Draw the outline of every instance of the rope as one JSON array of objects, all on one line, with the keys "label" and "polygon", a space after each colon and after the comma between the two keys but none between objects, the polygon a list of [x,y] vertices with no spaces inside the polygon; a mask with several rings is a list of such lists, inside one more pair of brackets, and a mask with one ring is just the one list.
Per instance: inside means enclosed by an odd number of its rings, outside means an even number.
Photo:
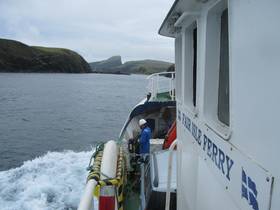
[{"label": "rope", "polygon": [[93,166],[91,166],[91,169],[89,174],[87,178],[87,181],[91,179],[93,179],[97,182],[99,181],[100,177],[100,171],[102,159],[103,153],[103,151],[98,151],[100,152],[96,153]]},{"label": "rope", "polygon": [[[93,166],[92,166],[89,174],[87,180],[94,179],[97,183],[97,184],[94,191],[94,195],[99,198],[100,192],[100,188],[104,186],[115,186],[115,187],[117,191],[116,195],[118,204],[118,210],[123,210],[123,202],[124,198],[123,193],[124,173],[124,161],[123,152],[121,146],[120,148],[117,165],[117,169],[116,176],[115,178],[109,178],[102,180],[100,180],[100,178],[101,172],[100,172],[103,153],[103,146],[102,150],[97,151],[94,155],[94,157],[95,157]],[[103,176],[107,177],[109,177],[103,174],[102,174]]]},{"label": "rope", "polygon": [[99,152],[103,151],[104,147],[104,143],[100,143],[96,146],[95,150],[90,159],[89,164],[87,168],[87,170],[91,171],[93,170],[93,166],[91,165],[92,159],[96,160],[95,159]]}]

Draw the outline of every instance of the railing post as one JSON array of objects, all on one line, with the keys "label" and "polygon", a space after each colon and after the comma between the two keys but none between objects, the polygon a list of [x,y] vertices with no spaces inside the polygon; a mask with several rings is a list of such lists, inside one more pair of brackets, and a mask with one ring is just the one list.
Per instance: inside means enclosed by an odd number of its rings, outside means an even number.
[{"label": "railing post", "polygon": [[151,91],[151,97],[153,97],[153,78],[150,79],[151,83],[151,88],[150,93]]},{"label": "railing post", "polygon": [[156,92],[155,88],[156,90],[154,78],[152,78],[153,86],[153,94],[152,92],[153,96],[154,98],[155,96],[155,90]]},{"label": "railing post", "polygon": [[140,192],[141,196],[141,210],[145,210],[146,205],[145,192],[145,167],[144,162],[140,164],[141,172],[141,182],[140,180],[141,184],[140,188],[141,194]]},{"label": "railing post", "polygon": [[159,74],[157,74],[157,83],[156,96],[159,91]]},{"label": "railing post", "polygon": [[175,73],[173,72],[171,76],[172,80],[171,78],[172,85],[171,90],[172,88],[171,92],[172,90],[172,100],[176,99],[175,98],[175,94],[174,90],[175,92],[174,87],[175,89],[174,85],[175,77]]},{"label": "railing post", "polygon": [[169,81],[169,90],[170,88],[169,93],[169,94],[172,100],[172,73],[171,75],[171,79]]}]

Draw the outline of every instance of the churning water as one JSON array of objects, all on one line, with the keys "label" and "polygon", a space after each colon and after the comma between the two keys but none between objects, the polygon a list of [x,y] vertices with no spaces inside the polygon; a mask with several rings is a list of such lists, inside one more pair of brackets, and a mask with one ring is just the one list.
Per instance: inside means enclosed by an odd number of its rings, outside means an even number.
[{"label": "churning water", "polygon": [[35,160],[26,161],[21,167],[0,172],[0,202],[2,210],[50,210],[61,209],[65,210],[76,209],[83,191],[84,183],[85,185],[86,172],[85,167],[88,162],[90,156],[90,152],[80,152],[66,151],[64,152],[49,152],[45,155],[34,159]]},{"label": "churning water", "polygon": [[42,210],[57,209],[65,210],[76,209],[84,186],[87,173],[86,169],[91,153],[91,147],[98,142],[117,138],[121,128],[132,107],[146,95],[146,81],[144,76],[136,75],[129,76],[117,75],[82,74],[0,74],[0,198],[0,210]]}]

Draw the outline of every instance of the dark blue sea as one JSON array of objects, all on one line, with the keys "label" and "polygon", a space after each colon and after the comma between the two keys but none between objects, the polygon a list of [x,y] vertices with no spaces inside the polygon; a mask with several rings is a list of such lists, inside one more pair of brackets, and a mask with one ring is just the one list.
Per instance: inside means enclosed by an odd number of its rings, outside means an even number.
[{"label": "dark blue sea", "polygon": [[91,148],[99,142],[117,138],[122,127],[133,106],[145,97],[147,81],[145,76],[139,75],[128,76],[122,75],[84,74],[19,74],[1,73],[0,78],[0,199],[1,210],[23,210],[76,209],[83,189],[87,173],[85,169],[91,154]]}]

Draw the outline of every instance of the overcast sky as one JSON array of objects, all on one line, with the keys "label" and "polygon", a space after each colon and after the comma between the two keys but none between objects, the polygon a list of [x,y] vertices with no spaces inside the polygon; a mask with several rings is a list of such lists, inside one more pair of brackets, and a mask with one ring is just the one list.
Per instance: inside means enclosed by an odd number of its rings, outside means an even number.
[{"label": "overcast sky", "polygon": [[82,55],[88,62],[105,59],[113,55],[121,55],[124,61],[130,60],[147,59],[155,59],[169,61],[174,61],[173,40],[169,38],[163,37],[157,34],[159,28],[174,0],[0,0],[0,37],[5,38],[18,40],[29,45],[37,45],[68,48],[76,51]]}]

